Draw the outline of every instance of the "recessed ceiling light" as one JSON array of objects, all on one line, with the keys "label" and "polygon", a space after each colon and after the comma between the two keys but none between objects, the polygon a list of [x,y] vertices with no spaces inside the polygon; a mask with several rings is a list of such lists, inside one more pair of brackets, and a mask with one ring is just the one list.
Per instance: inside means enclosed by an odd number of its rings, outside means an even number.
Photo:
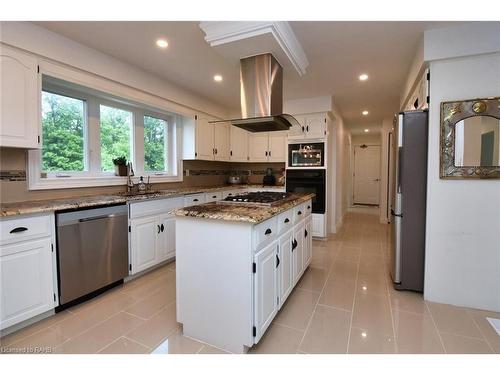
[{"label": "recessed ceiling light", "polygon": [[213,81],[220,82],[224,79],[223,78],[221,75],[217,74],[218,75],[214,75],[213,79],[215,80]]},{"label": "recessed ceiling light", "polygon": [[366,116],[367,115],[370,113],[366,110],[364,110],[363,112],[362,110],[362,115]]},{"label": "recessed ceiling light", "polygon": [[156,45],[161,48],[167,48],[168,46],[168,42],[164,39],[159,39],[156,41]]},{"label": "recessed ceiling light", "polygon": [[362,81],[364,81],[368,79],[368,75],[366,74],[362,74],[359,76],[359,80]]},{"label": "recessed ceiling light", "polygon": [[368,129],[364,129],[364,132],[367,133],[371,130]]},{"label": "recessed ceiling light", "polygon": [[366,332],[362,332],[361,335],[362,337],[366,338],[367,337],[367,333]]}]

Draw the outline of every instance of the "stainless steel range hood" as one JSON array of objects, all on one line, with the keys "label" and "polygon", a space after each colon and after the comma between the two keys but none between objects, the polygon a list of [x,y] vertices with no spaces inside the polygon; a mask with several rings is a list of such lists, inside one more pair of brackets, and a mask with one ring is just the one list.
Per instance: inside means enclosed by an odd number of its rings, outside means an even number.
[{"label": "stainless steel range hood", "polygon": [[282,68],[272,54],[269,53],[245,58],[240,60],[240,90],[241,110],[242,118],[213,122],[229,122],[233,125],[251,132],[259,132],[287,130],[292,126],[300,126],[298,122],[293,116],[282,113],[283,109],[283,73]]}]

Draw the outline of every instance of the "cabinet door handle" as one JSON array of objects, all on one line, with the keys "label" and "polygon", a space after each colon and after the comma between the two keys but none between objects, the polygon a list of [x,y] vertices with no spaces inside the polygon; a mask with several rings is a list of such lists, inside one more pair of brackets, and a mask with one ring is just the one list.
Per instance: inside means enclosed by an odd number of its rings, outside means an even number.
[{"label": "cabinet door handle", "polygon": [[306,126],[306,131],[309,132],[309,126]]},{"label": "cabinet door handle", "polygon": [[266,228],[265,235],[268,235],[272,233],[272,231],[269,227],[267,230]]},{"label": "cabinet door handle", "polygon": [[217,148],[215,148],[215,153],[217,156]]},{"label": "cabinet door handle", "polygon": [[23,232],[28,230],[28,228],[24,227],[17,227],[13,229],[9,232],[12,234],[12,233],[16,233]]},{"label": "cabinet door handle", "polygon": [[297,246],[298,244],[296,239],[293,239],[292,244],[292,251],[294,251],[294,250]]},{"label": "cabinet door handle", "polygon": [[211,197],[214,198],[214,199],[218,197],[215,195]]},{"label": "cabinet door handle", "polygon": [[164,228],[164,224],[161,224],[161,232],[164,232],[165,226]]},{"label": "cabinet door handle", "polygon": [[280,259],[277,253],[276,256],[276,261],[277,259],[276,265],[276,267],[277,269],[280,263]]},{"label": "cabinet door handle", "polygon": [[268,152],[266,150],[265,152],[265,156],[268,156]]},{"label": "cabinet door handle", "polygon": [[157,225],[157,233],[160,233],[161,230],[160,225]]},{"label": "cabinet door handle", "polygon": [[306,127],[302,126],[302,132],[304,132],[305,128]]},{"label": "cabinet door handle", "polygon": [[310,209],[312,207],[309,205],[308,204],[307,209]]},{"label": "cabinet door handle", "polygon": [[271,151],[270,152],[269,150],[268,155],[271,156]]},{"label": "cabinet door handle", "polygon": [[300,215],[303,213],[300,211],[299,210],[297,214]]},{"label": "cabinet door handle", "polygon": [[306,229],[304,233],[305,238],[307,238],[308,234],[308,232]]},{"label": "cabinet door handle", "polygon": [[284,223],[288,223],[290,220],[287,218],[285,218]]},{"label": "cabinet door handle", "polygon": [[196,202],[200,201],[196,198],[192,200],[194,201],[192,202]]}]

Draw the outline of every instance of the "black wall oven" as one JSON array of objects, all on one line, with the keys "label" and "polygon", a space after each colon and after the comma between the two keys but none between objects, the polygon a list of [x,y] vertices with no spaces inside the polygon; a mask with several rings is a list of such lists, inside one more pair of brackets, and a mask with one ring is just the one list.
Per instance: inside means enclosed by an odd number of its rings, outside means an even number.
[{"label": "black wall oven", "polygon": [[299,169],[293,170],[287,169],[286,174],[286,192],[308,192],[316,194],[312,201],[312,213],[325,214],[326,198],[326,169]]}]

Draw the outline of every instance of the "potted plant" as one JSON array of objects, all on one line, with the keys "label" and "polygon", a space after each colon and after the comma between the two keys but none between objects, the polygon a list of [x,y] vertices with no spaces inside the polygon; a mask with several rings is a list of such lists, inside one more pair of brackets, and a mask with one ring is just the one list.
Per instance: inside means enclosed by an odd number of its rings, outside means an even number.
[{"label": "potted plant", "polygon": [[113,163],[115,166],[115,175],[120,176],[127,176],[127,160],[125,156],[121,156],[114,159],[113,158]]}]

